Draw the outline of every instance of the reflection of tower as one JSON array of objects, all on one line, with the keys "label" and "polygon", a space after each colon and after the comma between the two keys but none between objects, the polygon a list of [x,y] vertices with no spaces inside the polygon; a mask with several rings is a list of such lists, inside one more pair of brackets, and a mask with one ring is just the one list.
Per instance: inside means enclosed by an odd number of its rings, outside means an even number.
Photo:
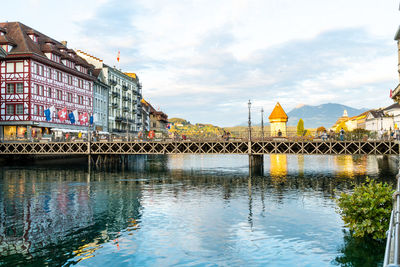
[{"label": "reflection of tower", "polygon": [[270,171],[271,179],[274,184],[277,184],[282,183],[286,181],[287,169],[287,155],[285,154],[271,154],[270,157]]},{"label": "reflection of tower", "polygon": [[271,136],[279,136],[279,131],[281,134],[281,136],[287,136],[287,125],[288,117],[287,115],[281,106],[278,102],[271,113],[269,117],[270,123]]},{"label": "reflection of tower", "polygon": [[303,154],[299,154],[298,156],[297,154],[298,164],[298,170],[299,176],[304,176],[304,156]]}]

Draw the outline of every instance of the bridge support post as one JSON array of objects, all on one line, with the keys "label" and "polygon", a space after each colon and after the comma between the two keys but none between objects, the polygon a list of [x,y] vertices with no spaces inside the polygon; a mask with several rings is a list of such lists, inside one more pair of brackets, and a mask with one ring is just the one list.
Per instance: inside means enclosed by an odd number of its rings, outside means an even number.
[{"label": "bridge support post", "polygon": [[251,154],[249,154],[249,172],[252,174],[259,175],[263,175],[263,170],[264,172],[263,166],[264,168],[263,154],[259,155]]}]

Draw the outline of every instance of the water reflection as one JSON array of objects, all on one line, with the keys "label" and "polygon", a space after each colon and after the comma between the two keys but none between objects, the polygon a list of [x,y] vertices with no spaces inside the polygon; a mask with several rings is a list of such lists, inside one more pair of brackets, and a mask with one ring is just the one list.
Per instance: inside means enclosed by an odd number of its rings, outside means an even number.
[{"label": "water reflection", "polygon": [[[391,181],[396,172],[396,161],[386,157],[353,157],[331,156],[327,157],[272,155],[265,158],[265,176],[247,176],[247,157],[161,156],[132,158],[128,166],[123,169],[116,168],[88,173],[86,169],[25,167],[2,168],[0,174],[0,264],[13,265],[33,264],[38,265],[102,265],[106,264],[119,265],[205,265],[209,264],[230,265],[293,265],[298,261],[310,266],[317,266],[333,264],[346,266],[356,262],[362,248],[342,233],[342,222],[336,212],[333,200],[334,190],[350,190],[353,182],[362,182],[367,175],[374,178],[384,174],[382,180]],[[371,260],[378,263],[381,255]]]}]

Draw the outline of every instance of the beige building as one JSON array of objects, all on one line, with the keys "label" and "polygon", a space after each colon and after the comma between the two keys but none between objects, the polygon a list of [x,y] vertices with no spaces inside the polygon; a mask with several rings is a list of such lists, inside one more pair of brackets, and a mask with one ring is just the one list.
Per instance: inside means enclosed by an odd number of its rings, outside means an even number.
[{"label": "beige building", "polygon": [[271,136],[279,136],[279,132],[281,132],[281,136],[287,136],[287,125],[288,117],[287,115],[281,106],[279,102],[277,102],[277,103],[269,117],[270,125]]}]

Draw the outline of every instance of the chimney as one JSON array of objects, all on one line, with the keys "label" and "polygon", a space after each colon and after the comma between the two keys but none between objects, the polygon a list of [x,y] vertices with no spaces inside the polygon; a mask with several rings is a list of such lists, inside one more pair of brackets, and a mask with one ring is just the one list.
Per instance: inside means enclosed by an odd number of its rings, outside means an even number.
[{"label": "chimney", "polygon": [[65,41],[61,41],[61,44],[65,46],[66,48],[67,46],[67,41],[63,40]]}]

